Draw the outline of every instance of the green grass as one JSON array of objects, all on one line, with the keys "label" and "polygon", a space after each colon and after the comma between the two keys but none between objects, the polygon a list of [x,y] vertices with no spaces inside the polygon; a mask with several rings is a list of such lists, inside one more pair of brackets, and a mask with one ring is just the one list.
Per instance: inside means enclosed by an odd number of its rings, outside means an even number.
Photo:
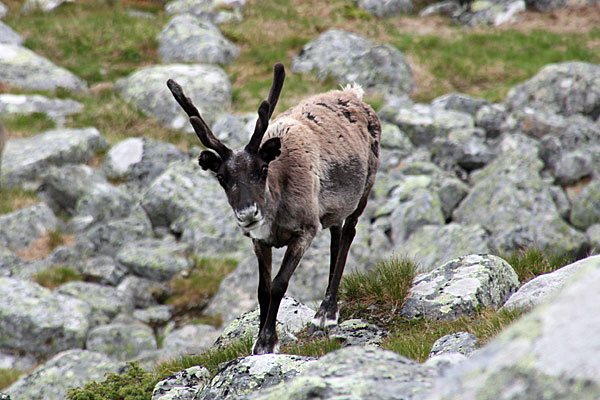
[{"label": "green grass", "polygon": [[11,213],[29,205],[37,203],[39,199],[35,191],[29,190],[25,190],[21,188],[15,187],[8,188],[4,187],[0,187],[0,214]]},{"label": "green grass", "polygon": [[6,388],[15,382],[24,372],[19,370],[13,369],[0,368],[0,390],[2,390]]},{"label": "green grass", "polygon": [[53,289],[67,282],[71,281],[75,281],[82,280],[82,277],[72,268],[64,266],[57,266],[41,272],[37,273],[33,278],[33,280],[42,286],[47,287],[45,288]]},{"label": "green grass", "polygon": [[68,394],[68,398],[72,400],[103,400],[107,399],[116,400],[147,400],[151,398],[153,389],[157,381],[155,377],[145,371],[135,363],[130,363],[126,372],[122,375],[112,373],[107,376],[106,380],[100,383],[93,381],[86,383],[83,388],[77,388],[69,390]]},{"label": "green grass", "polygon": [[14,115],[4,116],[2,119],[2,123],[9,134],[11,138],[20,137],[26,137],[34,135],[46,130],[54,129],[55,123],[44,114],[42,113],[31,113],[33,114],[21,115]]},{"label": "green grass", "polygon": [[519,278],[519,282],[523,284],[536,277],[536,276],[552,272],[564,266],[576,261],[576,257],[566,254],[556,254],[549,252],[543,252],[537,249],[534,248],[516,252],[510,254],[499,255],[504,259],[513,267]]}]

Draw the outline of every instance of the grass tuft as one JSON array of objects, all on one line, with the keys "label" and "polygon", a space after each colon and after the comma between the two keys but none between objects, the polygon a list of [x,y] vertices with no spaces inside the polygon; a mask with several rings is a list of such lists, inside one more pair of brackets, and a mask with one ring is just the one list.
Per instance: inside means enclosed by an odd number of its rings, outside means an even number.
[{"label": "grass tuft", "polygon": [[526,250],[520,251],[507,255],[500,256],[510,264],[517,274],[519,278],[519,282],[523,284],[540,275],[552,272],[564,266],[576,261],[576,257],[566,254],[558,254],[547,252],[543,252],[535,248],[531,248]]},{"label": "grass tuft", "polygon": [[4,389],[8,387],[12,384],[17,381],[17,379],[25,372],[14,369],[0,368],[0,390]]},{"label": "grass tuft", "polygon": [[81,275],[74,269],[69,267],[63,266],[59,266],[37,273],[32,279],[40,285],[49,289],[53,289],[61,285],[70,281],[77,281],[82,280]]},{"label": "grass tuft", "polygon": [[39,200],[36,192],[32,190],[27,190],[16,187],[6,188],[8,187],[0,187],[0,214],[5,214],[13,212],[30,205],[36,204]]},{"label": "grass tuft", "polygon": [[330,352],[337,350],[341,348],[341,344],[338,340],[326,338],[315,339],[308,336],[305,338],[300,338],[300,341],[290,345],[282,346],[281,353],[312,357],[320,357]]},{"label": "grass tuft", "polygon": [[43,113],[32,113],[24,115],[20,114],[14,115],[9,115],[2,118],[2,122],[6,130],[9,134],[10,138],[18,138],[27,137],[55,128],[55,123]]}]

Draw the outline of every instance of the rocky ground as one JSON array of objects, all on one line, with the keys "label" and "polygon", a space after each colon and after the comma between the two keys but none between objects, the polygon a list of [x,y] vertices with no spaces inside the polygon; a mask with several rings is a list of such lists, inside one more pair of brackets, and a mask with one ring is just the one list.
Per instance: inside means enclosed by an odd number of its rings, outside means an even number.
[{"label": "rocky ground", "polygon": [[[153,399],[272,398],[408,398],[533,398],[550,390],[555,398],[599,398],[600,390],[597,335],[588,335],[600,328],[597,312],[600,259],[596,255],[522,285],[509,263],[492,255],[533,247],[549,252],[570,253],[583,258],[600,250],[600,66],[576,61],[547,65],[532,78],[512,88],[501,104],[453,92],[426,104],[414,103],[408,96],[415,84],[410,66],[402,52],[339,29],[329,29],[307,44],[288,67],[293,72],[328,77],[342,84],[355,81],[387,99],[378,112],[383,124],[380,173],[348,259],[348,270],[364,271],[395,254],[405,254],[419,262],[420,273],[401,312],[406,318],[453,319],[483,307],[534,310],[492,342],[472,354],[474,338],[459,336],[442,339],[431,360],[421,364],[376,347],[384,334],[378,328],[357,320],[346,321],[334,335],[344,342],[369,346],[350,346],[316,360],[299,356],[271,355],[239,359],[224,365],[215,377],[198,366],[158,384]],[[239,234],[219,185],[196,166],[197,149],[186,152],[167,142],[135,137],[111,145],[97,128],[60,129],[66,115],[80,112],[83,105],[73,100],[26,94],[4,94],[0,96],[0,115],[43,113],[60,127],[26,138],[9,138],[1,160],[1,189],[26,188],[38,190],[40,202],[0,216],[0,367],[28,371],[5,391],[15,399],[62,399],[68,389],[123,369],[124,362],[136,360],[149,369],[156,361],[205,350],[257,332],[256,306],[256,268],[249,241]],[[170,77],[181,83],[220,139],[236,149],[246,143],[256,116],[227,114],[233,93],[228,75],[215,63],[225,64],[236,58],[239,50],[219,33],[218,23],[240,19],[243,1],[206,1],[174,0],[165,6],[173,18],[158,38],[163,64],[144,67],[115,83],[115,91],[141,111],[173,129],[190,131],[187,121],[163,83]],[[222,328],[201,324],[173,325],[173,307],[162,304],[169,291],[165,283],[178,274],[186,274],[198,257],[236,257],[240,265],[224,279],[204,314],[222,317]],[[0,81],[25,90],[89,90],[85,81],[24,47],[18,33],[0,23]],[[311,306],[320,300],[327,281],[328,233],[318,236],[293,277],[279,319],[283,340],[292,341],[313,314]],[[49,290],[31,280],[39,273],[60,266],[74,267],[84,279]],[[57,230],[73,237],[40,260],[25,256]],[[402,12],[413,7],[404,0],[384,10],[374,2],[358,1],[371,13]],[[25,8],[46,6],[40,0],[26,2]],[[100,166],[90,161],[105,152]],[[477,14],[476,1],[466,13]],[[538,8],[558,6],[539,3]]]}]

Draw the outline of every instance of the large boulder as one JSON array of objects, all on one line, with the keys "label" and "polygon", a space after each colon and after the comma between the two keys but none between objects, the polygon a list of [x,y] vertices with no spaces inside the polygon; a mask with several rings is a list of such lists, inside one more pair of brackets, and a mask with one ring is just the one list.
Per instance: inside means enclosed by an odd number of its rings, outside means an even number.
[{"label": "large boulder", "polygon": [[215,24],[219,24],[229,22],[238,22],[242,20],[242,15],[241,10],[245,3],[245,0],[174,0],[167,3],[165,7],[167,14],[190,14],[200,19],[209,21]]},{"label": "large boulder", "polygon": [[409,94],[414,87],[412,72],[402,52],[390,45],[379,45],[351,32],[334,29],[330,29],[304,46],[299,55],[294,58],[292,66],[292,71],[304,73],[316,72],[320,80],[330,75],[341,84],[347,84],[355,82],[361,85],[365,90],[383,94]]},{"label": "large boulder", "polygon": [[67,349],[76,348],[82,348],[89,328],[89,318],[91,314],[91,308],[87,303],[69,296],[55,293],[33,282],[9,278],[0,278],[0,342],[0,346],[22,350],[46,357]]},{"label": "large boulder", "polygon": [[115,85],[121,96],[145,114],[152,116],[170,128],[189,132],[193,132],[187,116],[174,99],[166,85],[167,79],[173,79],[179,83],[198,109],[206,122],[211,125],[219,115],[225,112],[231,101],[232,91],[229,79],[223,70],[216,66],[200,64],[189,65],[177,64],[168,64],[143,68],[124,78],[118,80]]},{"label": "large boulder", "polygon": [[2,160],[2,184],[8,187],[20,185],[30,182],[37,182],[40,176],[52,165],[58,166],[73,163],[86,163],[95,153],[105,149],[109,144],[96,128],[85,128],[83,129],[71,129],[51,130],[32,137],[12,139],[7,141]]},{"label": "large boulder", "polygon": [[10,44],[17,45],[21,45],[25,39],[11,28],[11,27],[0,21],[0,43]]},{"label": "large boulder", "polygon": [[502,332],[488,344],[479,350],[463,363],[449,370],[437,381],[429,399],[473,399],[480,398],[527,399],[540,398],[563,399],[595,399],[600,397],[600,361],[595,350],[600,348],[600,336],[590,333],[600,331],[600,319],[597,312],[600,301],[600,269],[597,264],[588,266],[575,274],[569,284],[559,292]]},{"label": "large boulder", "polygon": [[463,9],[453,16],[458,22],[468,26],[483,25],[489,25],[498,26],[508,22],[512,22],[516,20],[518,14],[526,10],[526,2],[523,0],[477,0],[470,3],[469,9]]},{"label": "large boulder", "polygon": [[37,95],[0,94],[0,115],[11,115],[16,114],[25,115],[35,113],[40,113],[45,114],[52,119],[58,119],[68,115],[79,113],[83,110],[83,104],[71,99],[58,99]]},{"label": "large boulder", "polygon": [[205,368],[201,366],[194,366],[178,372],[164,379],[157,383],[153,391],[152,400],[193,400],[196,394],[202,386],[202,385],[210,380],[210,372]]},{"label": "large boulder", "polygon": [[50,208],[44,203],[39,203],[8,214],[0,215],[0,245],[13,250],[22,250],[27,248],[38,239],[52,231],[57,230],[60,224],[58,220]]},{"label": "large boulder", "polygon": [[507,262],[498,257],[490,255],[468,255],[451,261],[427,273],[419,275],[413,280],[413,285],[401,311],[402,315],[408,318],[416,318],[423,317],[429,320],[451,320],[474,314],[478,310],[488,307],[499,308],[519,286],[518,276]]},{"label": "large boulder", "polygon": [[189,62],[226,65],[233,61],[239,54],[239,50],[237,46],[225,38],[217,27],[209,22],[201,20],[189,14],[185,14],[176,16],[166,25],[158,36],[159,46],[159,53],[164,62]]},{"label": "large boulder", "polygon": [[144,324],[138,323],[134,324],[120,323],[111,323],[113,324],[99,326],[91,330],[88,335],[86,343],[86,348],[91,351],[94,351],[105,354],[111,358],[116,360],[125,361],[133,359],[145,351],[157,349],[157,343],[152,329]]},{"label": "large boulder", "polygon": [[78,91],[87,91],[87,85],[85,81],[63,68],[57,66],[50,61],[38,55],[32,51],[18,45],[0,43],[0,82],[4,82],[17,87],[30,90],[54,90],[58,88],[63,88]]},{"label": "large boulder", "polygon": [[591,226],[600,222],[600,179],[596,179],[589,184],[577,195],[573,201],[570,219],[572,224],[581,229],[584,230]]},{"label": "large boulder", "polygon": [[171,357],[178,357],[183,355],[200,354],[212,347],[219,335],[219,331],[210,325],[195,324],[191,324],[174,330],[166,335],[162,343],[162,350],[166,352]]},{"label": "large boulder", "polygon": [[189,268],[191,264],[184,254],[187,249],[185,244],[177,243],[172,240],[144,239],[125,244],[117,254],[116,259],[119,263],[125,266],[133,273],[142,277],[157,281],[167,281],[177,273]]},{"label": "large boulder", "polygon": [[35,10],[40,10],[47,13],[52,11],[56,8],[62,4],[66,2],[73,2],[76,0],[26,0],[23,5],[21,12],[25,14],[32,12]]}]

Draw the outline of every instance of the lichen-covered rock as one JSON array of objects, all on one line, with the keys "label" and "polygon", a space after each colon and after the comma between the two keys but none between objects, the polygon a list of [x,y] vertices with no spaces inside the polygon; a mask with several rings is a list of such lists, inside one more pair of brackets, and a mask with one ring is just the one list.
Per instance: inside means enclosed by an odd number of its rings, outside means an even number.
[{"label": "lichen-covered rock", "polygon": [[566,285],[570,278],[583,268],[600,268],[600,256],[592,256],[568,265],[550,273],[537,276],[520,287],[506,302],[503,307],[508,310],[520,309],[521,310],[528,310],[548,299]]},{"label": "lichen-covered rock", "polygon": [[85,163],[97,152],[104,149],[108,146],[105,139],[96,128],[85,128],[83,129],[73,129],[51,130],[32,137],[11,139],[7,141],[2,160],[2,167],[1,174],[2,184],[8,187],[20,185],[29,182],[37,182],[44,171],[48,170],[51,165],[57,165]]},{"label": "lichen-covered rock", "polygon": [[0,245],[0,276],[4,276],[9,277],[13,275],[13,271],[20,268],[26,262],[8,249]]},{"label": "lichen-covered rock", "polygon": [[247,398],[255,400],[304,399],[365,399],[382,400],[403,399],[412,400],[423,399],[432,387],[434,378],[437,372],[412,360],[389,351],[370,346],[351,346],[329,353],[310,365],[303,373],[288,381],[271,388],[260,390]]},{"label": "lichen-covered rock", "polygon": [[358,345],[362,346],[369,345],[380,345],[383,339],[387,336],[386,332],[382,330],[375,325],[359,319],[350,319],[341,323],[329,332],[329,338],[334,339],[342,343],[343,346],[353,346]]},{"label": "lichen-covered rock", "polygon": [[437,15],[451,17],[458,13],[459,13],[461,7],[458,1],[452,0],[444,0],[446,1],[437,2],[430,5],[426,7],[419,12],[419,17],[425,17]]},{"label": "lichen-covered rock", "polygon": [[600,302],[600,269],[597,264],[583,269],[575,274],[570,283],[554,296],[502,332],[494,339],[457,367],[446,371],[445,375],[440,377],[429,397],[430,400],[447,399],[502,398],[512,400],[527,398],[541,398],[548,396],[553,399],[597,399],[600,395],[600,361],[594,350],[600,347],[600,336],[589,333],[600,329],[597,307]]},{"label": "lichen-covered rock", "polygon": [[106,223],[99,223],[83,233],[84,238],[91,242],[96,252],[101,254],[113,256],[123,245],[140,239],[153,237],[152,226],[148,218],[143,210],[135,209],[129,216],[123,219],[113,220]]},{"label": "lichen-covered rock", "polygon": [[436,164],[449,171],[456,171],[461,177],[459,169],[463,169],[469,172],[483,167],[493,160],[496,156],[495,152],[488,145],[485,140],[485,132],[480,128],[470,128],[451,131],[447,138],[435,138],[431,147],[432,159]]},{"label": "lichen-covered rock", "polygon": [[469,114],[473,117],[475,117],[480,108],[491,103],[483,98],[477,98],[461,93],[450,93],[439,97],[431,101],[431,107],[438,109],[451,110]]},{"label": "lichen-covered rock", "polygon": [[361,8],[378,17],[382,17],[387,15],[391,15],[401,13],[408,13],[412,11],[413,5],[411,0],[387,0],[383,1],[379,0],[358,0],[358,6]]},{"label": "lichen-covered rock", "polygon": [[596,4],[598,0],[584,0],[580,1],[566,0],[533,0],[528,2],[528,6],[536,9],[542,12],[549,13],[560,9],[572,7],[572,8],[583,7],[587,5]]},{"label": "lichen-covered rock", "polygon": [[[282,300],[278,313],[276,327],[280,344],[287,344],[292,343],[297,340],[294,334],[304,329],[314,316],[315,311],[291,297],[285,296]],[[255,339],[258,334],[260,310],[257,306],[253,311],[246,312],[236,318],[227,325],[217,340],[215,345],[219,347],[224,347],[234,341],[245,338],[250,338]]]},{"label": "lichen-covered rock", "polygon": [[288,381],[295,376],[305,371],[308,366],[315,362],[315,358],[286,354],[266,354],[262,355],[254,355],[236,359],[226,363],[221,367],[219,372],[197,394],[195,399],[212,400],[222,400],[235,399],[253,392],[261,388],[267,388],[282,382]]},{"label": "lichen-covered rock", "polygon": [[85,260],[84,262],[77,264],[77,271],[86,281],[95,282],[104,285],[116,286],[126,274],[127,270],[113,261],[112,257],[104,256],[96,256]]},{"label": "lichen-covered rock", "polygon": [[233,149],[238,149],[244,147],[249,141],[253,132],[257,118],[257,113],[250,113],[240,116],[229,114],[224,114],[220,116],[212,127],[213,134],[221,141],[229,147]]},{"label": "lichen-covered rock", "polygon": [[594,254],[596,254],[600,252],[600,222],[599,224],[595,224],[589,227],[586,231],[587,236],[590,238],[590,243],[592,247],[593,250],[594,248]]},{"label": "lichen-covered rock", "polygon": [[47,59],[40,56],[28,49],[19,45],[0,43],[0,82],[4,82],[17,87],[32,90],[54,90],[58,88],[63,88],[78,91],[87,91],[87,85],[83,80],[77,77],[67,70],[57,66]]},{"label": "lichen-covered rock", "polygon": [[507,112],[504,103],[500,104],[484,105],[478,110],[475,116],[475,126],[483,128],[486,132],[487,137],[498,137],[503,129],[503,125],[507,117]]},{"label": "lichen-covered rock", "polygon": [[526,2],[522,0],[478,0],[472,2],[469,8],[458,14],[455,18],[458,22],[468,26],[483,25],[489,25],[498,26],[508,22],[512,22],[516,20],[516,15],[526,10]]},{"label": "lichen-covered rock", "polygon": [[[143,309],[138,309],[133,312],[133,317],[137,320],[154,327],[158,325],[161,326],[166,325],[173,316],[174,307],[169,305],[160,305],[156,306],[150,307]],[[164,348],[164,341],[163,346]]]},{"label": "lichen-covered rock", "polygon": [[0,21],[0,43],[10,44],[17,45],[21,45],[25,39],[11,28],[11,27]]},{"label": "lichen-covered rock", "polygon": [[8,13],[9,11],[5,4],[4,5],[1,1],[0,4],[0,18],[1,18],[5,17]]},{"label": "lichen-covered rock", "polygon": [[589,184],[577,195],[573,201],[570,220],[573,225],[583,230],[586,229],[592,225],[600,222],[600,179],[596,179]]},{"label": "lichen-covered rock", "polygon": [[158,382],[155,387],[152,394],[152,400],[193,400],[196,394],[203,385],[210,380],[210,372],[205,368],[201,366],[194,366],[178,372]]},{"label": "lichen-covered rock", "polygon": [[387,44],[381,45],[369,41],[356,34],[336,29],[330,29],[304,46],[299,55],[294,58],[292,68],[294,72],[308,73],[316,71],[318,78],[323,79],[328,76],[333,76],[341,85],[355,82],[361,85],[365,90],[383,94],[392,94],[399,95],[408,94],[415,88],[411,70],[403,54],[395,48]]},{"label": "lichen-covered rock", "polygon": [[89,326],[89,318],[91,314],[91,308],[87,303],[69,296],[54,293],[33,282],[9,278],[0,278],[0,346],[30,352],[45,357],[49,356],[70,348],[82,348]]},{"label": "lichen-covered rock", "polygon": [[68,390],[75,387],[81,387],[86,383],[92,380],[99,381],[103,380],[108,373],[117,373],[123,366],[119,363],[113,361],[104,355],[91,351],[76,349],[60,353],[28,374],[21,377],[5,391],[15,399],[44,400],[66,399]]},{"label": "lichen-covered rock", "polygon": [[74,214],[76,204],[79,199],[95,185],[107,182],[104,176],[87,165],[79,164],[68,164],[60,167],[50,166],[47,170],[42,172],[41,179],[42,183],[41,192],[47,202],[57,209],[63,209]]},{"label": "lichen-covered rock", "polygon": [[134,309],[131,299],[121,296],[116,288],[95,283],[79,281],[72,281],[64,284],[55,289],[55,292],[73,297],[85,302],[91,307],[90,324],[93,326],[109,323],[116,315],[122,312],[130,312]]},{"label": "lichen-covered rock", "polygon": [[441,208],[441,204],[438,195],[427,189],[420,189],[414,191],[409,198],[399,202],[396,208],[391,215],[391,220],[392,236],[395,243],[402,243],[405,239],[409,237],[419,228],[425,225],[444,225],[445,219]]},{"label": "lichen-covered rock", "polygon": [[88,335],[85,347],[89,350],[105,354],[114,359],[122,361],[132,360],[146,350],[155,350],[157,347],[157,343],[151,328],[141,323],[135,324],[113,323],[112,324],[99,326],[91,330]]},{"label": "lichen-covered rock", "polygon": [[184,161],[186,157],[184,153],[172,144],[162,142],[147,138],[139,138],[135,137],[126,139],[118,143],[107,152],[104,162],[102,166],[102,170],[109,179],[113,179],[130,183],[135,187],[141,187],[149,184],[167,168],[168,164],[174,161]]},{"label": "lichen-covered rock", "polygon": [[215,24],[219,24],[229,22],[239,22],[243,18],[241,10],[245,3],[245,0],[173,0],[168,3],[165,8],[167,14],[192,14],[200,19],[209,21]]},{"label": "lichen-covered rock", "polygon": [[381,147],[391,149],[400,150],[404,156],[408,155],[414,150],[414,146],[407,135],[397,126],[393,124],[385,122],[382,122]]},{"label": "lichen-covered rock", "polygon": [[40,10],[47,13],[53,10],[62,4],[66,2],[73,2],[76,0],[26,0],[22,7],[21,12],[25,14],[29,13],[35,10]]},{"label": "lichen-covered rock", "polygon": [[186,244],[177,243],[172,240],[144,239],[125,244],[116,255],[116,260],[127,268],[136,275],[160,282],[168,280],[177,273],[192,266],[184,255],[187,248]]},{"label": "lichen-covered rock", "polygon": [[499,308],[519,286],[518,276],[507,262],[498,257],[490,255],[468,255],[448,262],[430,272],[416,276],[413,285],[401,311],[402,315],[408,318],[416,318],[423,317],[430,320],[451,320],[474,313],[479,309],[487,307]]},{"label": "lichen-covered rock", "polygon": [[467,356],[471,355],[476,348],[478,341],[475,335],[467,332],[460,332],[452,334],[446,335],[437,340],[432,347],[429,356],[431,358],[444,354],[456,352]]},{"label": "lichen-covered rock", "polygon": [[600,65],[581,62],[565,62],[545,66],[532,78],[514,87],[508,92],[505,103],[509,109],[515,110],[527,107],[553,112],[567,117],[576,114],[582,114],[595,120],[600,116]]},{"label": "lichen-covered rock", "polygon": [[58,229],[60,223],[50,208],[44,203],[39,203],[8,214],[0,215],[0,245],[12,250],[20,250],[25,249],[42,236]]},{"label": "lichen-covered rock", "polygon": [[166,290],[165,286],[155,281],[153,281],[132,275],[127,275],[119,284],[117,288],[123,295],[131,299],[137,308],[144,308],[157,305],[157,299],[165,299]]},{"label": "lichen-covered rock", "polygon": [[418,264],[420,272],[427,272],[448,261],[469,254],[474,254],[489,253],[490,250],[488,245],[489,235],[480,225],[462,225],[455,223],[451,223],[442,226],[436,225],[425,225],[418,229],[405,241],[398,243],[398,250],[404,253]]},{"label": "lichen-covered rock", "polygon": [[40,113],[45,114],[51,119],[56,120],[68,115],[76,114],[83,110],[83,104],[71,99],[62,99],[50,98],[43,96],[37,95],[0,94],[0,115],[25,115],[35,113]]},{"label": "lichen-covered rock", "polygon": [[219,335],[219,331],[210,325],[195,324],[191,324],[175,330],[166,335],[161,348],[174,358],[183,355],[195,355],[200,354],[209,349],[215,342]]},{"label": "lichen-covered rock", "polygon": [[225,112],[231,101],[232,92],[231,85],[227,76],[223,70],[217,66],[200,64],[191,65],[177,64],[168,64],[148,67],[140,69],[129,76],[118,80],[115,85],[121,96],[145,114],[152,116],[170,128],[189,132],[193,132],[187,116],[174,99],[166,85],[167,79],[174,79],[182,86],[186,94],[194,103],[207,123],[211,126],[219,115]]},{"label": "lichen-covered rock", "polygon": [[[98,222],[124,218],[128,216],[131,212],[137,199],[132,196],[129,192],[121,187],[116,187],[105,181],[92,185],[78,200],[74,212],[77,218],[81,221],[87,221],[90,225]],[[86,224],[80,224],[81,227]]]},{"label": "lichen-covered rock", "polygon": [[185,14],[176,16],[166,25],[158,36],[159,46],[159,53],[164,62],[190,62],[226,65],[233,61],[239,54],[239,50],[237,46],[225,38],[217,27],[209,22],[201,20],[189,14]]},{"label": "lichen-covered rock", "polygon": [[0,368],[5,369],[12,369],[25,372],[30,371],[35,368],[38,363],[35,357],[31,354],[20,354],[21,352],[4,348],[0,350]]}]

